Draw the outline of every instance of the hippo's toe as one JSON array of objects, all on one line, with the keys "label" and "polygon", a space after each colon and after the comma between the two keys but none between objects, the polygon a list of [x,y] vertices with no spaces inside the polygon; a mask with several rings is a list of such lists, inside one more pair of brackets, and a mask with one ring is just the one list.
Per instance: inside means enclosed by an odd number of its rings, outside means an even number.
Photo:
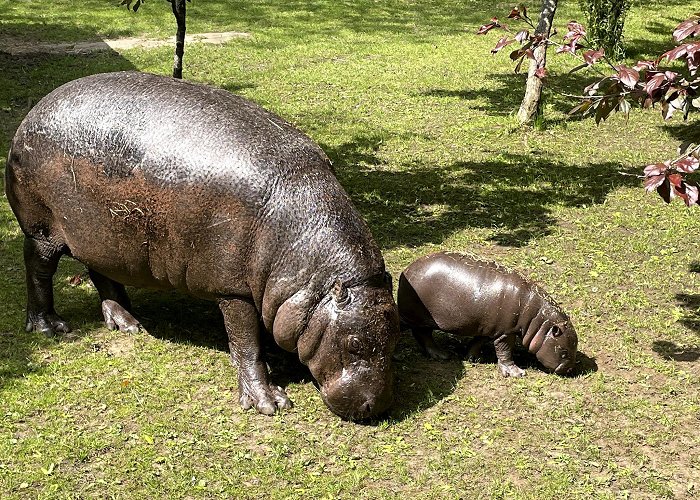
[{"label": "hippo's toe", "polygon": [[240,394],[240,403],[243,409],[247,410],[253,407],[260,413],[266,415],[274,415],[279,409],[289,409],[293,407],[293,404],[281,387],[272,385],[266,386],[259,384],[256,388],[249,391],[242,390]]},{"label": "hippo's toe", "polygon": [[498,365],[500,373],[505,377],[522,377],[526,375],[526,371],[518,367],[518,366],[511,362],[512,363],[499,363]]},{"label": "hippo's toe", "polygon": [[27,319],[26,328],[25,328],[27,332],[41,332],[48,337],[52,337],[56,335],[56,333],[69,333],[71,329],[67,322],[56,314],[38,314],[36,315],[29,315]]}]

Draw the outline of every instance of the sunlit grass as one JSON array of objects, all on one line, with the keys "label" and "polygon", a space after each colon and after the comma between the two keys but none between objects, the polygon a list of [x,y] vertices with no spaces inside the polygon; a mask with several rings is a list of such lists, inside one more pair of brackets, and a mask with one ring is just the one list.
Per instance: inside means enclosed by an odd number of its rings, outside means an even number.
[{"label": "sunlit grass", "polygon": [[[634,111],[629,123],[616,116],[597,128],[592,121],[565,121],[570,103],[558,94],[548,94],[544,131],[519,130],[513,115],[521,97],[523,77],[513,74],[506,54],[489,55],[496,38],[472,35],[477,24],[509,10],[509,3],[409,1],[373,2],[195,2],[189,5],[189,32],[238,30],[254,35],[222,46],[188,45],[185,57],[185,77],[237,92],[269,108],[304,130],[327,151],[343,184],[370,225],[394,277],[417,256],[440,249],[468,251],[503,262],[540,282],[568,310],[578,331],[585,367],[576,378],[558,378],[530,366],[524,380],[502,380],[493,363],[429,362],[420,355],[411,336],[402,337],[397,353],[397,402],[387,419],[369,426],[343,422],[325,408],[308,374],[287,357],[273,357],[273,376],[285,382],[296,407],[270,419],[239,409],[235,373],[228,359],[222,323],[215,305],[172,294],[132,291],[135,313],[149,330],[133,336],[108,331],[102,326],[96,293],[87,283],[72,288],[67,282],[82,266],[65,259],[56,278],[57,307],[77,331],[59,342],[23,332],[24,278],[21,235],[5,199],[0,206],[0,491],[8,498],[156,497],[393,498],[419,495],[431,498],[535,498],[692,497],[700,487],[700,444],[697,430],[700,411],[700,277],[698,273],[699,212],[643,194],[637,175],[645,164],[672,156],[681,137],[697,134],[697,122],[664,124],[657,114]],[[0,1],[0,35],[49,41],[142,35],[171,36],[173,22],[167,2],[148,1],[135,16],[99,0],[47,2]],[[0,57],[0,165],[3,169],[10,138],[30,106],[62,82],[97,72],[129,69],[170,74],[171,47],[86,56]],[[635,54],[655,54],[670,41],[669,30],[688,13],[686,5],[671,0],[632,7],[626,37]],[[566,76],[569,60],[552,56],[550,86],[575,92],[587,76]],[[577,15],[574,1],[560,8],[559,25]],[[436,334],[437,341],[458,353],[462,349],[455,338]]]}]

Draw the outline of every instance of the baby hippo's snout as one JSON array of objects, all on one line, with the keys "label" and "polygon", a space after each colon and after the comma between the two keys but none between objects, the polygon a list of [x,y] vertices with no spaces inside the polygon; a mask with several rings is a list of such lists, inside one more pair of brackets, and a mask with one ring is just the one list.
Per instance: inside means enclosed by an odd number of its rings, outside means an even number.
[{"label": "baby hippo's snout", "polygon": [[555,368],[554,373],[558,375],[565,375],[570,374],[573,370],[575,366],[575,360],[567,359],[562,362]]}]

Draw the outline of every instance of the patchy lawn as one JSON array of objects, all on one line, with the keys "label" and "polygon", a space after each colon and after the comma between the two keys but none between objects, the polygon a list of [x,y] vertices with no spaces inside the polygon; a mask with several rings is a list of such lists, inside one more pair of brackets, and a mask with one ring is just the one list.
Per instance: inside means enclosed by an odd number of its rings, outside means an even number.
[{"label": "patchy lawn", "polygon": [[[242,94],[290,120],[321,144],[335,163],[339,178],[374,231],[394,277],[416,257],[440,249],[468,251],[506,263],[541,283],[570,314],[578,332],[581,361],[576,377],[546,375],[520,353],[529,376],[518,380],[500,378],[493,359],[476,365],[462,360],[463,342],[443,334],[435,337],[456,352],[456,360],[434,363],[423,358],[410,334],[403,336],[397,351],[397,402],[386,419],[365,426],[342,421],[325,408],[308,374],[294,359],[275,352],[271,363],[275,379],[285,384],[296,408],[271,418],[240,410],[237,401],[236,373],[228,358],[222,321],[215,305],[176,295],[132,290],[135,313],[148,330],[132,336],[104,328],[95,289],[67,283],[83,266],[64,258],[56,278],[57,308],[76,331],[55,341],[23,331],[25,299],[21,233],[4,197],[0,204],[0,490],[6,498],[210,498],[214,497],[393,498],[420,495],[427,498],[534,498],[692,497],[700,491],[700,212],[645,195],[636,176],[645,164],[671,157],[680,138],[699,139],[698,121],[663,123],[657,114],[634,111],[629,123],[616,116],[597,128],[592,121],[565,120],[570,103],[558,94],[549,93],[544,131],[519,131],[513,116],[523,88],[522,76],[513,75],[506,54],[489,55],[497,36],[478,37],[472,33],[481,22],[507,11],[510,4],[444,0],[329,2],[194,2],[188,7],[190,32],[243,31],[253,35],[221,46],[191,45],[185,49],[185,76]],[[167,3],[152,1],[134,15],[103,1],[0,1],[0,41],[19,38],[39,42],[93,40],[123,36],[166,36],[175,31]],[[85,55],[13,57],[0,53],[0,169],[4,169],[10,137],[32,104],[61,83],[91,73],[129,69],[170,74],[171,47]],[[626,33],[631,57],[655,55],[671,45],[670,30],[693,9],[681,2],[668,0],[633,5]],[[587,82],[586,75],[566,76],[569,60],[552,56],[552,87],[573,93]],[[558,14],[558,26],[579,15],[569,1]]]}]

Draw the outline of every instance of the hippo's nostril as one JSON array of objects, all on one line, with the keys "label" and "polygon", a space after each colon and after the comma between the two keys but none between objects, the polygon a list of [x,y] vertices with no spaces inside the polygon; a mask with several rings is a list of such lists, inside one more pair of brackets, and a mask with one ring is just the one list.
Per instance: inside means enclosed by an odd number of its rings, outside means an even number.
[{"label": "hippo's nostril", "polygon": [[372,411],[372,405],[368,400],[362,407],[362,413],[366,415],[370,415]]}]

